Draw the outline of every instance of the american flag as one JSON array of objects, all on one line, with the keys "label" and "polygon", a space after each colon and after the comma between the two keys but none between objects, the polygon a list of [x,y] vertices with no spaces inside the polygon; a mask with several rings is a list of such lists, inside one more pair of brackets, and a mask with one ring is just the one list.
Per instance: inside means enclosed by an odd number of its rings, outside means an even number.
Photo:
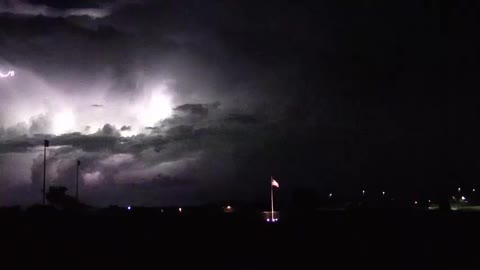
[{"label": "american flag", "polygon": [[271,178],[271,185],[275,187],[279,188],[279,184],[275,179],[274,180],[272,176]]}]

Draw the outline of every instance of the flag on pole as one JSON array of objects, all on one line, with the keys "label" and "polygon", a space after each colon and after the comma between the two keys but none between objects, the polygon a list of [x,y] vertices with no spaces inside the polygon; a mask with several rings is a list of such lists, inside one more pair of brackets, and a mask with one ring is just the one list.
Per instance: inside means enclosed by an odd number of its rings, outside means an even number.
[{"label": "flag on pole", "polygon": [[275,187],[279,188],[279,184],[275,179],[274,180],[272,176],[271,179],[271,184],[274,188]]},{"label": "flag on pole", "polygon": [[49,147],[49,141],[48,140],[44,140],[44,145],[45,147]]},{"label": "flag on pole", "polygon": [[81,164],[80,160],[77,160],[77,166],[80,166]]}]

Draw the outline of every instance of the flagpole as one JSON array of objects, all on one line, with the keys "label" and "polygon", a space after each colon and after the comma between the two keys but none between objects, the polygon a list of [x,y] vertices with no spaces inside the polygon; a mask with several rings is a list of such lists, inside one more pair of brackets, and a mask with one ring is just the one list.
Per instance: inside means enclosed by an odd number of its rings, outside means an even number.
[{"label": "flagpole", "polygon": [[270,185],[271,187],[271,217],[273,223],[274,221],[274,203],[273,199],[274,201],[273,192],[273,187],[272,180]]}]

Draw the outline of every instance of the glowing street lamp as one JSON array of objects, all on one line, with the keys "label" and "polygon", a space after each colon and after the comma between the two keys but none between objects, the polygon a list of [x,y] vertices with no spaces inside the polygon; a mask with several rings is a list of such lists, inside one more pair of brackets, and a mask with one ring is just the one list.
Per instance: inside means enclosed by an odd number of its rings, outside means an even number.
[{"label": "glowing street lamp", "polygon": [[385,191],[382,191],[382,195],[384,196],[385,195]]},{"label": "glowing street lamp", "polygon": [[333,195],[333,193],[331,193],[330,192],[329,197],[332,197]]}]

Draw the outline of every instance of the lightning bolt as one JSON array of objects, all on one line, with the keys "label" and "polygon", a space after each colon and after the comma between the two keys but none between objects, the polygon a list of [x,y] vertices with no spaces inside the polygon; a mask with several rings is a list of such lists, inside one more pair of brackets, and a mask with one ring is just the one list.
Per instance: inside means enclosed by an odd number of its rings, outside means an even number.
[{"label": "lightning bolt", "polygon": [[13,71],[9,71],[5,74],[4,74],[0,72],[0,78],[13,77],[15,76],[15,72]]}]

